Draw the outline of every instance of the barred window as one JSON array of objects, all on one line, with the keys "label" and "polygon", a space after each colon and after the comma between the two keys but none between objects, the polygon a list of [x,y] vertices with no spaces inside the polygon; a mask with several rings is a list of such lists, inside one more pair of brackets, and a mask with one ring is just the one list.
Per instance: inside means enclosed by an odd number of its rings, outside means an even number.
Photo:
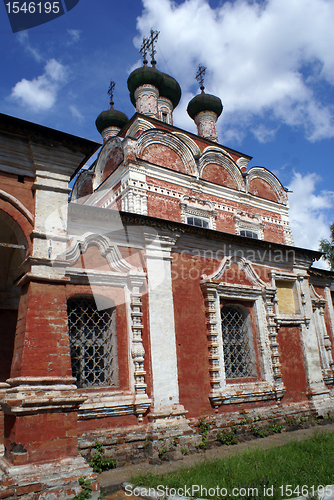
[{"label": "barred window", "polygon": [[249,311],[245,307],[238,305],[224,305],[221,310],[221,317],[225,371],[226,379],[234,379],[252,377],[256,377],[256,366],[254,352],[254,346],[251,320]]},{"label": "barred window", "polygon": [[86,387],[118,385],[117,341],[116,330],[116,307],[109,307],[108,309],[98,310],[96,306],[94,298],[90,297],[70,298],[67,305],[68,311],[68,323],[70,344],[72,371],[73,377],[77,378],[77,386],[81,388]]}]

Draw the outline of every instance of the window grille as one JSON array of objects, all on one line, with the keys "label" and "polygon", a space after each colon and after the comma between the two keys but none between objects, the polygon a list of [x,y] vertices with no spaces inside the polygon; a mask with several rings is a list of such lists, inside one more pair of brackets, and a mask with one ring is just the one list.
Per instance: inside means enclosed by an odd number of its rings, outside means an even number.
[{"label": "window grille", "polygon": [[252,331],[249,312],[240,306],[230,305],[226,305],[221,310],[223,345],[225,368],[225,374],[227,379],[251,377],[256,376],[256,368],[254,360],[254,351],[253,346]]},{"label": "window grille", "polygon": [[115,308],[106,309],[99,311],[96,307],[95,302],[93,298],[73,298],[68,301],[68,322],[70,342],[71,360],[73,377],[76,377],[78,387],[107,386],[118,384],[117,348],[116,325],[116,312]]}]

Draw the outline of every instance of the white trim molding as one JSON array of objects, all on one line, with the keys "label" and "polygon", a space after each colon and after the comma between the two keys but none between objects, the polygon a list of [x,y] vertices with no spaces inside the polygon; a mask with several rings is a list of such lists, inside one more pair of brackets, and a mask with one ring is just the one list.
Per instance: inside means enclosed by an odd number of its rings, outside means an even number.
[{"label": "white trim molding", "polygon": [[193,216],[202,218],[208,221],[208,227],[211,229],[216,229],[216,220],[218,213],[213,207],[213,203],[207,200],[203,200],[199,198],[195,197],[191,197],[185,194],[180,202],[182,223],[187,223],[187,219],[189,216]]},{"label": "white trim molding", "polygon": [[[216,408],[223,404],[228,404],[244,402],[272,400],[280,400],[284,394],[284,388],[281,376],[278,350],[276,326],[274,319],[274,301],[276,293],[275,289],[265,284],[256,273],[250,261],[239,256],[224,257],[217,272],[210,276],[202,275],[201,287],[204,297],[206,310],[208,346],[209,354],[211,391],[209,397],[212,405]],[[221,301],[226,299],[230,301],[242,301],[253,304],[253,312],[257,330],[256,334],[258,347],[257,352],[260,365],[261,377],[256,381],[245,382],[227,383],[224,368],[224,353],[220,314]],[[239,272],[244,274],[250,285],[241,285],[224,281],[225,272],[231,268],[232,264],[236,264]]]},{"label": "white trim molding", "polygon": [[238,210],[234,217],[236,232],[239,236],[241,233],[241,231],[250,231],[255,232],[260,240],[264,240],[264,229],[265,225],[262,223],[262,219],[260,215],[250,213]]}]

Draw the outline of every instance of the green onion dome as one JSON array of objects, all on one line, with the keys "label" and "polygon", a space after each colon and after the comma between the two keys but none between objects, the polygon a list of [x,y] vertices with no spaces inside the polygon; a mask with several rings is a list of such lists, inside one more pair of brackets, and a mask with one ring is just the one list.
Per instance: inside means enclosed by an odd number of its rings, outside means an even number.
[{"label": "green onion dome", "polygon": [[150,84],[154,86],[158,89],[160,97],[165,97],[171,100],[174,109],[177,106],[181,98],[181,89],[177,81],[171,76],[161,72],[153,67],[143,66],[143,67],[135,69],[129,76],[127,83],[130,94],[130,98],[133,105],[136,106],[136,102],[134,96],[135,90],[139,87],[146,84]]},{"label": "green onion dome", "polygon": [[202,93],[195,96],[189,103],[187,109],[189,116],[194,120],[195,116],[201,112],[207,111],[211,111],[215,113],[219,117],[222,112],[223,108],[222,104],[221,99],[213,95],[202,92]]},{"label": "green onion dome", "polygon": [[176,80],[174,78],[167,74],[163,73],[161,73],[163,77],[163,84],[161,89],[159,89],[160,91],[160,96],[163,97],[167,98],[172,102],[173,108],[177,108],[175,107],[179,104],[181,97],[181,90],[180,86]]},{"label": "green onion dome", "polygon": [[103,130],[109,127],[117,127],[121,129],[128,122],[128,118],[124,113],[114,109],[112,106],[109,110],[101,112],[97,118],[95,123],[98,131],[101,134]]},{"label": "green onion dome", "polygon": [[152,67],[143,66],[134,70],[129,76],[127,82],[128,88],[130,92],[130,98],[133,105],[135,106],[136,104],[134,96],[135,90],[139,87],[143,85],[148,84],[152,85],[158,88],[159,92],[163,85],[163,77],[160,71]]}]

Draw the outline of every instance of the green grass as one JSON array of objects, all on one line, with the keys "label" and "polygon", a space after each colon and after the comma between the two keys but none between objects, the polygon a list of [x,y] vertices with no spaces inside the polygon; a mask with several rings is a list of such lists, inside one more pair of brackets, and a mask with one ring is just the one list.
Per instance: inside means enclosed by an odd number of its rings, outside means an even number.
[{"label": "green grass", "polygon": [[[154,487],[161,485],[176,489],[198,485],[208,489],[205,496],[205,490],[195,492],[193,496],[216,499],[221,498],[246,499],[251,498],[255,499],[263,498],[267,500],[287,498],[292,495],[287,494],[286,485],[291,485],[293,498],[302,494],[301,489],[303,485],[308,485],[310,497],[314,496],[311,487],[334,484],[334,469],[333,465],[334,453],[334,434],[319,433],[310,438],[299,442],[295,441],[281,447],[272,448],[266,451],[257,449],[250,451],[249,450],[231,457],[209,462],[204,462],[192,468],[183,468],[176,472],[162,476],[150,474],[145,475],[141,474],[132,478],[132,483],[137,486]],[[232,488],[246,488],[246,493],[242,489],[242,495],[232,495]],[[273,496],[264,494],[264,489],[273,486]],[[221,489],[226,487],[227,495],[217,493],[217,485]],[[247,491],[250,488],[258,488],[257,495]],[[209,488],[215,488],[215,493],[212,489],[209,495]],[[323,496],[319,490],[319,498]],[[299,486],[300,492],[295,488]]]}]

